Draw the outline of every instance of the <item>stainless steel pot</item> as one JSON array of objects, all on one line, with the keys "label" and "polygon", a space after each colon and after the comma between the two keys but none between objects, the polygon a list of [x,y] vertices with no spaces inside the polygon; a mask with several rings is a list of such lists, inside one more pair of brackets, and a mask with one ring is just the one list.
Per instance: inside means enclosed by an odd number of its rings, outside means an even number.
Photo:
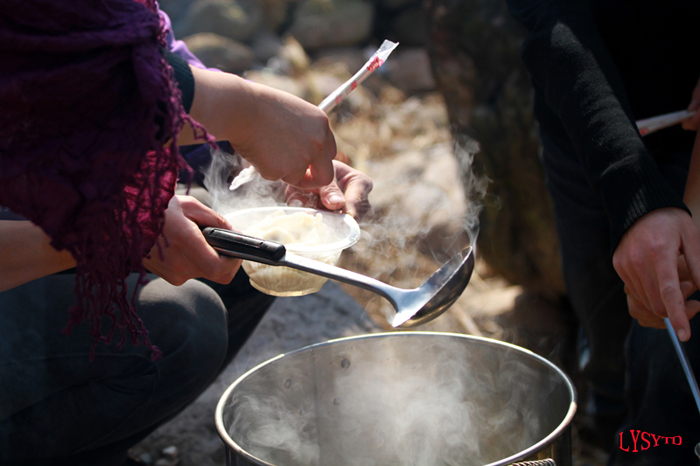
[{"label": "stainless steel pot", "polygon": [[216,408],[216,427],[226,447],[228,465],[323,466],[357,466],[507,465],[519,462],[526,464],[570,466],[572,462],[570,425],[576,410],[576,395],[571,381],[560,369],[545,359],[525,349],[495,340],[457,334],[428,332],[393,332],[340,339],[309,346],[267,361],[243,375],[225,391]]}]

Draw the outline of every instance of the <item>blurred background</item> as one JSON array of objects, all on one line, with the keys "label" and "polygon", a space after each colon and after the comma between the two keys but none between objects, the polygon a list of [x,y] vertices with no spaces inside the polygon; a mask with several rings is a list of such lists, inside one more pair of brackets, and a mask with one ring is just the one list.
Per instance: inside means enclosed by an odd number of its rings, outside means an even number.
[{"label": "blurred background", "polygon": [[[419,329],[487,336],[526,347],[562,367],[576,383],[580,402],[587,390],[576,371],[574,353],[576,332],[559,269],[558,247],[550,205],[539,164],[536,128],[531,109],[530,81],[518,57],[524,32],[512,21],[501,0],[159,0],[159,5],[172,19],[174,33],[204,64],[283,90],[317,104],[358,71],[385,39],[400,43],[388,60],[329,114],[341,160],[368,174],[376,184],[370,198],[374,209],[362,222],[362,239],[342,256],[339,266],[375,277],[397,287],[412,288],[426,280],[447,258],[469,243],[477,247],[477,267],[464,294],[446,314]],[[147,463],[159,466],[223,466],[225,449],[214,427],[214,408],[223,391],[244,372],[278,354],[337,337],[393,330],[385,318],[394,312],[385,300],[362,290],[329,281],[319,293],[299,298],[279,298],[234,362],[192,406],[155,432],[131,452]],[[575,466],[605,465],[605,454],[587,441],[585,411],[580,407],[573,428]]]}]

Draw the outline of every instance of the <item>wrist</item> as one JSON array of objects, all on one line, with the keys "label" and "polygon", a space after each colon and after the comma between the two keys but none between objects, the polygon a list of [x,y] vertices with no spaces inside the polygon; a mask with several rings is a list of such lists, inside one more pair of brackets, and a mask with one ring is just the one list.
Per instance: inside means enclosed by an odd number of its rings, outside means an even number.
[{"label": "wrist", "polygon": [[[216,140],[227,140],[234,146],[246,133],[248,120],[247,116],[253,107],[255,91],[250,82],[236,75],[228,73],[219,73],[192,67],[192,71],[195,81],[194,97],[190,114],[193,119],[203,125]],[[190,131],[184,131],[180,140],[180,144],[189,144]]]}]

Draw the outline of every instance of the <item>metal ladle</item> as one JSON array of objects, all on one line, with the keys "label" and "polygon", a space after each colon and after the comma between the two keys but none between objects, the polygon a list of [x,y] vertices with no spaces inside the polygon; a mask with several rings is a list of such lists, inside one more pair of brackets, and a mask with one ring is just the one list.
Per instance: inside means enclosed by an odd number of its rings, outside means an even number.
[{"label": "metal ladle", "polygon": [[[668,317],[663,319],[669,334],[676,352],[678,356],[687,380],[690,386],[690,388],[699,412],[700,414],[700,391],[687,355],[677,336],[675,331]],[[694,450],[695,454],[700,458],[700,442],[696,444]]]},{"label": "metal ladle", "polygon": [[252,237],[228,230],[208,227],[203,230],[203,234],[210,245],[220,253],[229,256],[273,266],[285,266],[325,277],[365,289],[381,295],[390,302],[397,312],[391,323],[393,327],[406,328],[417,326],[434,319],[443,313],[456,301],[468,284],[475,265],[472,247],[465,248],[440,267],[428,280],[416,289],[403,289],[391,286],[372,278],[338,267],[288,252],[283,244]]}]

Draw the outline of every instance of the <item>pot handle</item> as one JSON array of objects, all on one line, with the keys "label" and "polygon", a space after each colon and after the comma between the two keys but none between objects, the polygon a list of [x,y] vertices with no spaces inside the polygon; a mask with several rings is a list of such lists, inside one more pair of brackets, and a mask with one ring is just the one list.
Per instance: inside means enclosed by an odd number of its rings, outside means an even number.
[{"label": "pot handle", "polygon": [[529,461],[514,463],[513,463],[508,466],[556,466],[555,460],[551,459],[545,459],[543,460]]}]

